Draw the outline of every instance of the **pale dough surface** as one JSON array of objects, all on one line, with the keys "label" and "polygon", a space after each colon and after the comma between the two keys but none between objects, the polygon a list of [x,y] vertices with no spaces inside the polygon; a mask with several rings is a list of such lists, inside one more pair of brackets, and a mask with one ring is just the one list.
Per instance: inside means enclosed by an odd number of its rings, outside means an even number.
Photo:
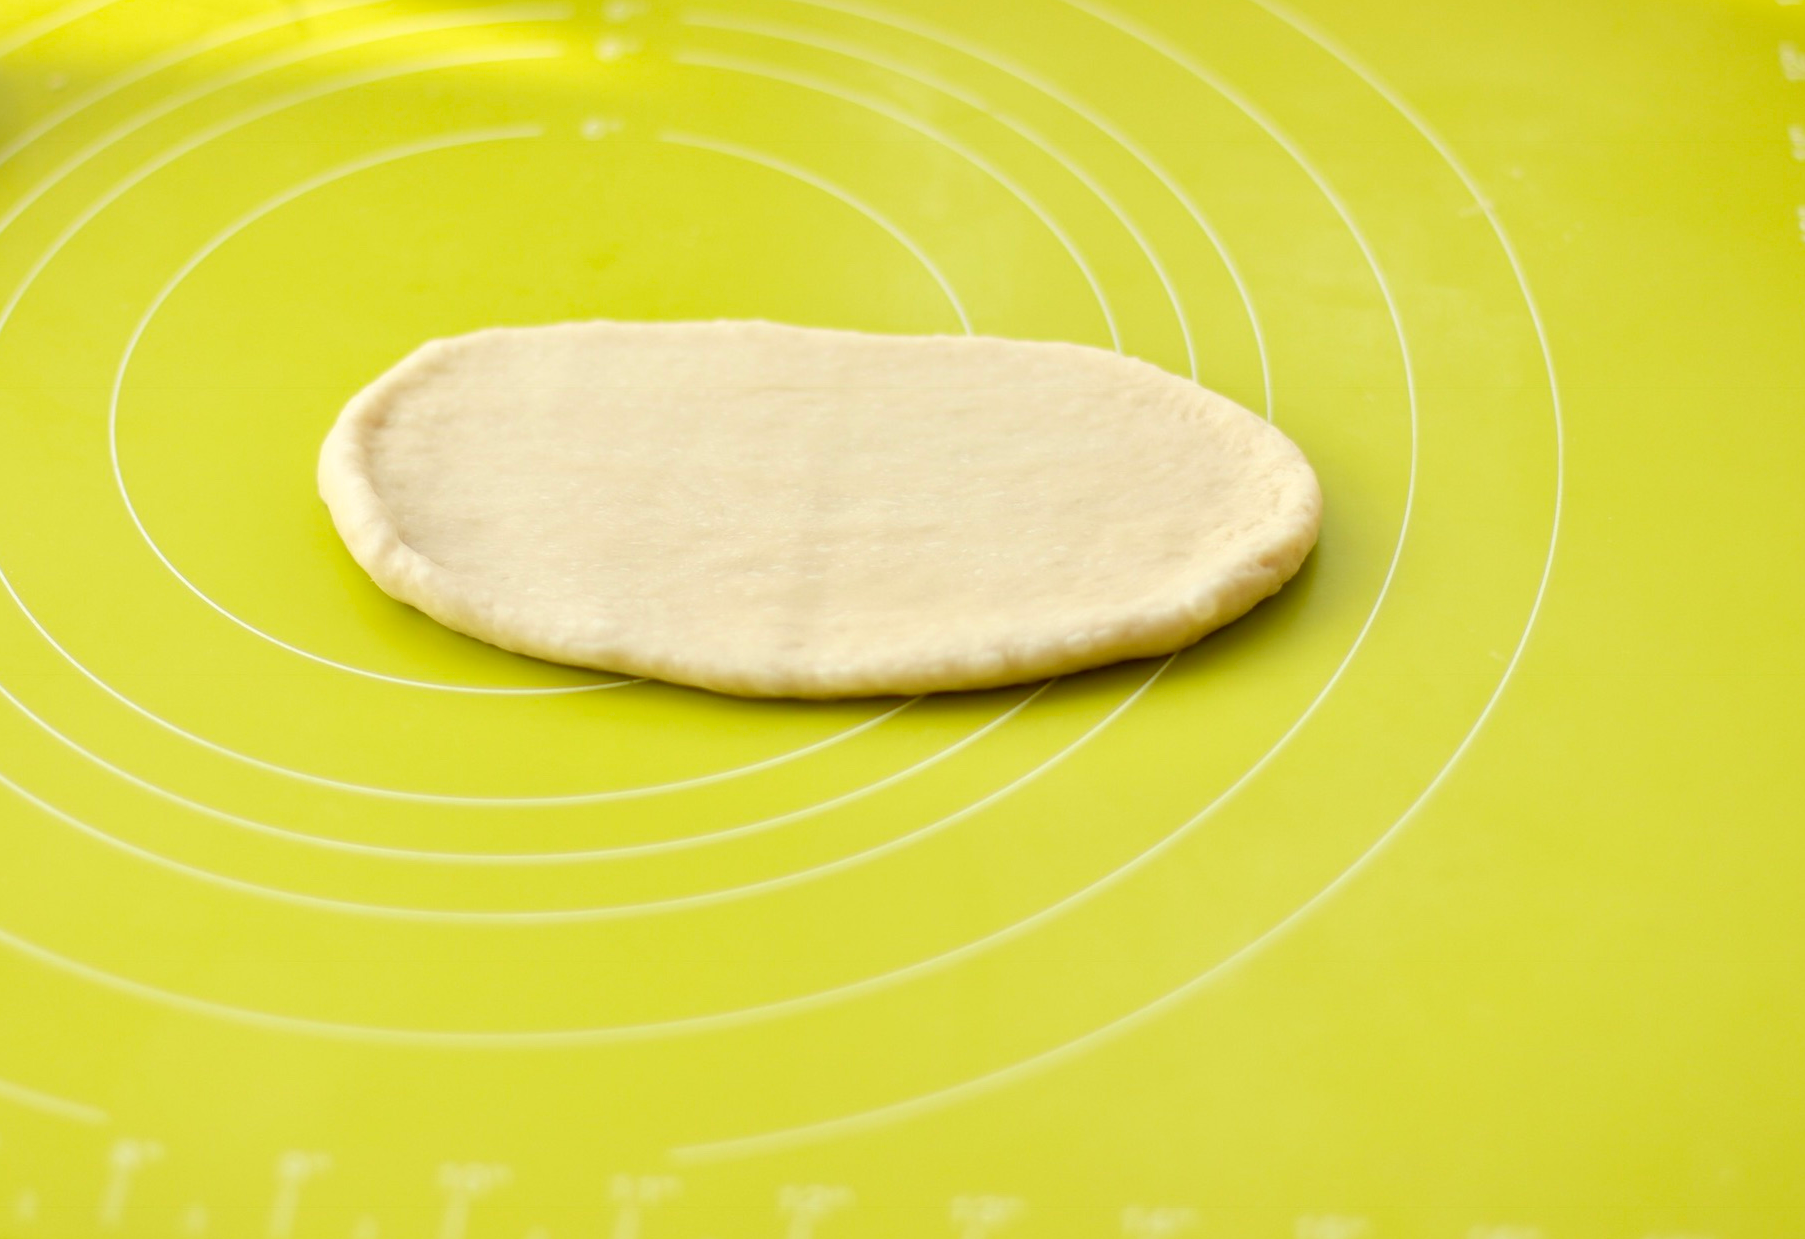
[{"label": "pale dough surface", "polygon": [[518,653],[752,696],[834,697],[950,690],[1009,684],[1175,650],[1241,615],[1295,573],[1316,539],[1322,501],[1313,470],[1285,435],[1231,401],[1148,364],[1084,346],[982,338],[887,336],[739,321],[659,324],[596,322],[488,330],[426,344],[351,400],[328,436],[319,459],[319,489],[349,550],[384,590],[453,628]]}]

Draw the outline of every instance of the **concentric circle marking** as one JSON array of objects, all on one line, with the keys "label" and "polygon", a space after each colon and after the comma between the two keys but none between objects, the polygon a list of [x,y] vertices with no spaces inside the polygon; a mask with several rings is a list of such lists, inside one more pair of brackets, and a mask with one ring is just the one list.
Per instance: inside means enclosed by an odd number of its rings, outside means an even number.
[{"label": "concentric circle marking", "polygon": [[[126,71],[105,80],[22,130],[0,147],[0,167],[47,134],[94,105],[135,84],[205,53],[247,38],[292,24],[295,18],[288,12],[272,12],[225,26],[161,54],[147,58]],[[376,5],[382,0],[323,0],[312,6],[311,15],[319,16]]]},{"label": "concentric circle marking", "polygon": [[706,785],[770,769],[842,743],[898,715],[921,699],[911,698],[853,726],[796,749],[733,768],[665,783],[552,796],[471,796],[395,789],[348,782],[285,767],[235,750],[188,731],[142,707],[99,678],[62,646],[31,612],[1,567],[0,584],[43,639],[88,681],[138,715],[181,738],[217,754],[264,771],[306,783],[383,799],[437,804],[517,808],[600,803],[640,798]]},{"label": "concentric circle marking", "polygon": [[316,835],[239,815],[199,802],[144,779],[85,748],[37,714],[0,682],[0,694],[21,714],[56,741],[117,778],[165,800],[235,826],[310,847],[435,864],[490,866],[528,866],[565,864],[692,849],[756,833],[813,816],[869,796],[944,761],[1016,716],[1052,684],[1051,680],[981,727],[920,761],[843,794],[794,810],[708,833],[648,842],[554,852],[456,852],[386,846]]},{"label": "concentric circle marking", "polygon": [[108,1120],[107,1113],[97,1107],[65,1098],[0,1077],[0,1099],[43,1113],[91,1126],[104,1125]]},{"label": "concentric circle marking", "polygon": [[[854,1125],[844,1126],[832,1126],[831,1129],[827,1126],[822,1126],[812,1127],[808,1130],[823,1135],[830,1135],[859,1130],[861,1126],[874,1126],[881,1122],[885,1122],[890,1121],[890,1112],[888,1108],[877,1111],[871,1112],[872,1114],[882,1116],[868,1121],[863,1118],[856,1118],[853,1122]],[[111,986],[116,989],[124,989],[135,994],[139,997],[148,997],[151,991],[151,987],[142,986],[141,983],[125,981],[123,978],[115,978],[115,981],[120,983]],[[222,1015],[225,1013],[219,1009],[208,1010],[204,1004],[204,1000],[188,1000],[185,1002],[178,1002],[177,1004],[194,1013],[199,1014]],[[100,979],[99,970],[92,969],[90,965],[75,965],[73,971],[89,980],[94,981],[98,984],[108,984],[108,982]],[[723,1145],[717,1145],[713,1146],[687,1146],[687,1150],[686,1155],[694,1156],[694,1160],[706,1160],[710,1155],[706,1152],[696,1153],[696,1149],[704,1150],[712,1148],[719,1152],[723,1149]],[[756,1148],[750,1148],[737,1144],[737,1142],[724,1142],[736,1146],[731,1150],[723,1155],[732,1155],[738,1152],[755,1152],[767,1147],[782,1147],[782,1144],[776,1143],[768,1143],[760,1145]],[[21,949],[41,962],[46,962],[51,958],[53,953],[48,952],[43,949],[28,945],[21,947]],[[786,1143],[800,1143],[805,1139],[817,1138],[811,1135],[792,1138],[787,1133],[777,1133],[774,1138],[781,1140]],[[1233,962],[1233,959],[1243,957],[1246,952],[1250,951],[1258,946],[1258,941],[1255,943],[1243,948],[1230,960],[1217,967],[1226,967],[1228,962]],[[268,1028],[273,1031],[280,1025],[255,1018],[251,1018],[248,1022],[255,1024],[259,1026]],[[1038,1060],[1031,1059],[1017,1064],[1005,1070],[1012,1072],[1026,1067],[1031,1063],[1038,1064]],[[919,1112],[919,1109],[928,1109],[943,1102],[936,1100],[923,1104],[917,1109],[909,1109],[907,1113],[914,1113]],[[1003,932],[1013,935],[1017,935],[1022,931],[1015,926],[1026,924],[1026,922],[1016,922],[1015,924],[1007,927]],[[1311,903],[1293,913],[1293,917],[1302,917],[1316,901],[1312,899]],[[1516,660],[1514,656],[1505,672],[1505,679],[1508,679],[1510,674],[1514,669],[1516,664]],[[887,978],[893,974],[885,974],[877,978],[871,979],[880,984],[888,984]],[[15,936],[17,935],[5,934],[6,940],[14,942],[16,944],[22,941]],[[1164,1003],[1170,1001],[1177,1001],[1173,995],[1169,995],[1159,1000],[1159,1002]],[[1466,740],[1470,740],[1472,736],[1477,731],[1479,724],[1475,724],[1473,731],[1469,732]],[[324,1029],[316,1028],[311,1031],[320,1031],[327,1032],[327,1035],[340,1035]],[[1422,794],[1425,799],[1433,790],[1433,784],[1430,788],[1425,790]],[[1161,842],[1155,845],[1156,849],[1162,848],[1168,845],[1163,839]],[[915,1102],[898,1103],[903,1106],[916,1106]],[[1458,758],[1460,750],[1457,750],[1455,757],[1450,759],[1450,765]],[[1243,779],[1250,778],[1254,771],[1250,770],[1243,777]],[[1364,855],[1360,860],[1356,862],[1356,867],[1366,861]],[[1536,606],[1539,607],[1541,594],[1538,590]],[[1391,577],[1388,571],[1386,578],[1386,584],[1389,585]],[[1241,785],[1237,782],[1226,795],[1232,794],[1233,788]],[[1366,628],[1361,629],[1361,639],[1364,639]],[[1489,702],[1485,708],[1488,714],[1492,706]],[[1523,640],[1527,641],[1528,632],[1526,627]],[[899,1113],[894,1117],[906,1117],[905,1113]],[[1400,343],[1402,343],[1401,331],[1402,331],[1401,324],[1399,324],[1400,338]],[[1499,682],[1499,691],[1502,692],[1503,681]],[[1409,812],[1414,812],[1416,806],[1413,804],[1410,808]],[[1463,741],[1461,747],[1463,751],[1467,741]],[[1534,624],[1533,612],[1529,623]],[[1517,269],[1520,281],[1521,277],[1520,267]],[[1395,554],[1392,563],[1395,567],[1396,561]],[[1414,488],[1414,471],[1412,477],[1412,484]],[[1435,782],[1439,782],[1441,777],[1439,774]],[[1543,579],[1544,585],[1546,582],[1546,574],[1545,573]],[[1518,652],[1521,652],[1522,646],[1518,645]],[[1482,714],[1480,724],[1484,722],[1484,717]],[[1345,880],[1345,874],[1343,879],[1337,879],[1338,882]],[[1268,373],[1268,383],[1270,386],[1270,376]],[[1414,454],[1414,435],[1413,437],[1413,456]],[[1403,530],[1400,530],[1400,538],[1401,540]],[[1496,694],[1494,694],[1493,701],[1496,701]],[[931,1095],[938,1098],[940,1094]],[[1527,297],[1527,288],[1525,287],[1525,294]],[[840,1121],[837,1120],[829,1122],[836,1123]],[[395,1039],[393,1038],[377,1038],[380,1039]],[[1500,231],[1500,239],[1502,240],[1502,234]],[[1394,310],[1394,323],[1396,322]],[[1552,371],[1550,377],[1552,384]],[[1288,923],[1291,918],[1286,918]],[[1037,1064],[1034,1069],[1039,1069]],[[1349,657],[1351,657],[1352,651],[1350,651]],[[1444,766],[1444,772],[1448,768]],[[916,965],[910,965],[911,969]],[[229,1016],[226,1018],[238,1018]],[[246,1022],[244,1019],[238,1022]],[[1138,863],[1131,861],[1130,864]],[[860,982],[861,986],[866,983]],[[474,1041],[469,1044],[476,1044]],[[1558,501],[1558,491],[1557,493],[1557,503]],[[1369,627],[1371,621],[1369,617]],[[1164,181],[1165,177],[1160,179]],[[1299,720],[1300,726],[1302,720]],[[954,1086],[956,1088],[963,1086]],[[754,1137],[755,1140],[760,1138]],[[1513,268],[1515,264],[1513,260]],[[1114,1027],[1113,1023],[1110,1027]],[[999,1083],[1002,1082],[999,1078]]]},{"label": "concentric circle marking", "polygon": [[1113,716],[1112,715],[1112,717],[1113,717]]},{"label": "concentric circle marking", "polygon": [[[1400,347],[1406,349],[1404,356],[1408,367],[1408,360],[1407,345],[1403,338],[1402,333],[1401,324],[1397,322],[1395,307],[1390,301],[1388,296],[1387,301],[1392,310],[1394,325],[1398,326],[1399,334]],[[1365,633],[1370,626],[1373,615],[1376,615],[1377,609],[1377,605],[1375,605],[1374,611],[1368,618],[1367,626],[1362,629],[1360,640],[1363,639]],[[1380,279],[1382,289],[1384,287],[1382,274],[1377,269],[1376,264],[1374,264],[1374,275]],[[1347,217],[1345,210],[1342,213],[1344,219],[1352,229],[1353,227],[1352,219]],[[1371,252],[1369,248],[1362,246],[1363,251],[1371,263]],[[1394,551],[1394,555],[1392,565],[1395,570],[1397,552]],[[1413,397],[1413,408],[1414,406],[1414,388],[1411,384],[1409,387]],[[1386,578],[1386,587],[1389,587],[1390,575],[1389,571]],[[1384,596],[1384,587],[1381,588],[1380,601],[1382,601]],[[1351,659],[1354,650],[1350,650],[1349,654],[1346,658]],[[1401,537],[1397,548],[1401,551],[1402,541]],[[876,981],[881,982],[883,978],[872,978],[871,981]],[[1409,508],[1407,499],[1406,510],[1406,519],[1407,519]],[[1357,639],[1354,647],[1356,651],[1360,641]],[[1347,660],[1344,660],[1343,664],[1344,668]],[[1298,726],[1301,726],[1302,719],[1300,720]],[[1325,689],[1323,695],[1326,695],[1327,689]],[[1321,701],[1321,696],[1319,696],[1317,701]],[[1333,680],[1329,686],[1333,687]],[[1011,931],[1004,931],[1006,935]],[[1112,720],[1115,715],[1110,716]],[[1337,679],[1340,673],[1337,672]],[[1121,707],[1118,707],[1118,714]],[[1143,690],[1147,686],[1143,685]]]},{"label": "concentric circle marking", "polygon": [[0,41],[0,56],[9,55],[37,40],[77,21],[82,18],[110,5],[115,0],[74,0],[40,19],[22,25],[10,35]]},{"label": "concentric circle marking", "polygon": [[[1078,738],[1024,774],[954,812],[862,851],[765,880],[677,897],[626,904],[571,909],[474,911],[395,907],[302,894],[226,876],[165,857],[154,851],[125,841],[58,808],[0,773],[0,783],[88,837],[191,878],[263,898],[354,915],[417,921],[516,923],[570,923],[666,913],[758,896],[838,874],[924,840],[968,818],[1033,782],[1100,734],[1147,691],[1174,660],[1175,655],[1165,658],[1132,693]],[[989,731],[1017,714],[1047,689],[1044,685],[986,727]],[[664,851],[709,841],[704,837],[639,848]],[[797,818],[793,814],[735,829],[742,834]],[[661,1022],[661,1028],[712,1025],[710,1020]],[[1005,941],[1016,935],[1015,927],[984,938],[984,943]],[[876,977],[832,992],[863,992]],[[937,958],[950,959],[969,953],[973,943]],[[790,1010],[792,1003],[783,1002],[756,1009],[760,1011]],[[895,971],[898,976],[921,970],[921,963]],[[857,796],[869,794],[875,787],[859,788]],[[968,743],[984,733],[979,731],[960,743]],[[811,1006],[821,995],[804,996]]]},{"label": "concentric circle marking", "polygon": [[[192,879],[266,899],[347,914],[397,920],[491,923],[572,923],[657,914],[756,896],[842,872],[934,835],[1023,787],[1091,740],[1145,692],[1171,662],[1169,657],[1137,690],[1079,738],[1030,771],[971,804],[886,842],[844,857],[762,881],[689,895],[639,903],[552,910],[451,910],[403,907],[364,903],[298,893],[230,877],[181,862],[121,839],[63,810],[0,773],[0,784],[84,835],[140,859]],[[1046,689],[1044,685],[983,729],[988,732],[1016,715]],[[675,850],[711,841],[709,836],[642,846],[640,850]],[[793,814],[735,829],[746,834],[801,816]],[[860,788],[856,794],[862,796],[875,788]],[[961,743],[979,738],[981,731]]]},{"label": "concentric circle marking", "polygon": [[[514,22],[543,22],[560,20],[569,13],[566,5],[531,4],[456,11],[385,23],[369,30],[355,31],[334,38],[313,40],[276,53],[172,95],[152,107],[134,114],[126,124],[116,127],[73,154],[11,206],[0,218],[0,234],[67,176],[126,137],[192,103],[268,72],[301,64],[308,59],[411,35]],[[561,54],[561,47],[541,45],[512,51],[485,59],[504,60],[516,55],[526,58]],[[0,329],[4,329],[24,292],[42,268],[36,266],[0,313]],[[188,46],[187,54],[171,62],[176,64],[221,44],[204,38]],[[404,70],[409,73],[476,62],[454,54],[441,66],[416,62],[424,67]],[[55,242],[41,265],[46,265],[67,238]],[[373,82],[401,74],[381,73],[365,80]],[[87,222],[81,219],[70,231],[71,235]]]},{"label": "concentric circle marking", "polygon": [[[1480,205],[1506,254],[1532,318],[1547,369],[1555,433],[1555,497],[1548,549],[1522,633],[1497,683],[1477,717],[1436,774],[1386,830],[1326,886],[1267,930],[1206,970],[1141,1007],[1065,1043],[977,1077],[909,1099],[828,1120],[743,1137],[684,1146],[671,1151],[679,1162],[700,1163],[757,1155],[875,1128],[944,1107],[1050,1068],[1121,1035],[1184,1001],[1238,964],[1252,958],[1331,899],[1388,846],[1440,786],[1487,722],[1520,662],[1539,614],[1549,581],[1558,540],[1564,456],[1559,387],[1542,323],[1518,257],[1485,197],[1446,146],[1390,89],[1381,89],[1369,71],[1355,68],[1336,46],[1316,37],[1311,28],[1261,0],[1253,0],[1313,39],[1382,95],[1434,148]],[[1219,80],[1157,34],[1087,0],[1063,0],[1067,4],[1112,25],[1178,63],[1227,97],[1232,97]],[[1194,827],[1214,804],[1130,864],[1137,867]]]}]

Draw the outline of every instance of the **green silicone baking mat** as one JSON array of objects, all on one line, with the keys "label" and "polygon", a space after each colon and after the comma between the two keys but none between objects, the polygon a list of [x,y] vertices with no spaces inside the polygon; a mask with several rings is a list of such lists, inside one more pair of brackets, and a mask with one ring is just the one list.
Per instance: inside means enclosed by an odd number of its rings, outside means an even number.
[{"label": "green silicone baking mat", "polygon": [[[1321,0],[0,0],[0,1235],[252,1239],[1750,1239],[1805,1234],[1805,4]],[[519,659],[448,631],[379,593],[344,552],[312,487],[317,444],[347,397],[420,342],[481,325],[743,316],[886,332],[990,334],[1112,347],[1198,379],[1273,420],[1308,451],[1328,497],[1322,543],[1296,581],[1246,619],[1176,656],[982,694],[815,704],[749,701]]]}]

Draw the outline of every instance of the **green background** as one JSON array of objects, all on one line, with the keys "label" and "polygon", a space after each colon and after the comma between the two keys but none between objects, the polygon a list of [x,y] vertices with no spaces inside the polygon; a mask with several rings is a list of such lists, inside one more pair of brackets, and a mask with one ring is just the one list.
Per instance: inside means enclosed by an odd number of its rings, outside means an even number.
[{"label": "green background", "polygon": [[[406,1239],[1212,1236],[1717,1239],[1805,1232],[1805,841],[1801,841],[1805,485],[1805,7],[1780,2],[1424,4],[1241,0],[583,0],[457,5],[378,0],[0,0],[0,1204],[0,1234]],[[347,396],[423,339],[500,322],[719,316],[1080,341],[1141,355],[1270,415],[1316,463],[1329,507],[1319,552],[1284,594],[1189,652],[1019,689],[911,702],[755,703],[531,663],[457,636],[382,597],[345,555],[311,489],[316,445]]]}]

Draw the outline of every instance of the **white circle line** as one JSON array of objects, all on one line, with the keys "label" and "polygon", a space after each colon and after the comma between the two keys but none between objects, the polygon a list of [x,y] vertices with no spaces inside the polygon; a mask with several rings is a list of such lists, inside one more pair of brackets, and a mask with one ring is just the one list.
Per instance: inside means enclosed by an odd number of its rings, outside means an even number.
[{"label": "white circle line", "polygon": [[927,271],[950,302],[964,332],[973,335],[973,328],[965,307],[939,266],[895,223],[839,186],[799,166],[751,148],[682,131],[662,130],[656,136],[657,140],[676,145],[696,148],[736,158],[780,172],[821,191],[851,207],[876,224],[907,250]]},{"label": "white circle line", "polygon": [[68,749],[126,783],[173,803],[229,824],[307,846],[394,859],[443,864],[513,866],[572,863],[698,847],[803,819],[864,797],[940,763],[1001,725],[1057,681],[1049,681],[994,719],[964,737],[908,767],[830,799],[752,822],[702,835],[594,849],[541,853],[474,853],[421,850],[355,842],[314,835],[235,814],[159,786],[89,750],[46,720],[0,682],[0,696],[39,728]]},{"label": "white circle line", "polygon": [[955,152],[1003,186],[1049,230],[1076,264],[1098,302],[1115,351],[1124,349],[1114,315],[1092,268],[1066,232],[1025,189],[980,154],[932,126],[882,100],[850,90],[832,82],[749,58],[683,48],[671,58],[680,65],[708,68],[781,82],[801,89],[813,91],[872,112],[924,135]]},{"label": "white circle line", "polygon": [[[411,35],[484,25],[557,20],[552,14],[566,12],[566,6],[534,4],[463,10],[390,22],[324,39],[315,39],[260,58],[158,101],[75,152],[0,215],[0,234],[10,227],[34,204],[77,169],[124,138],[183,107],[254,77],[316,57]],[[0,330],[6,323],[40,268],[35,268],[0,314]],[[563,52],[557,44],[534,44],[532,55],[553,56]],[[447,63],[470,63],[456,57]]]},{"label": "white circle line", "polygon": [[191,732],[159,716],[112,687],[72,656],[28,609],[4,570],[0,567],[0,585],[42,638],[82,675],[109,696],[158,727],[214,753],[258,769],[304,782],[381,798],[416,802],[514,808],[593,803],[638,798],[738,777],[791,761],[851,738],[883,722],[921,699],[911,698],[853,726],[805,746],[746,765],[670,783],[546,797],[471,797],[393,789],[351,783],[285,767],[232,749]]},{"label": "white circle line", "polygon": [[80,19],[110,5],[115,0],[75,0],[75,2],[65,5],[42,18],[26,23],[5,39],[0,39],[0,56],[10,55],[33,42],[71,24]]},{"label": "white circle line", "polygon": [[[105,986],[233,1022],[363,1042],[448,1045],[475,1048],[566,1046],[641,1040],[738,1026],[829,1003],[879,986],[888,974],[817,993],[731,1011],[638,1024],[579,1029],[474,1031],[387,1028],[270,1013],[169,991],[76,961],[0,928],[0,940],[27,954]],[[757,890],[791,885],[862,863],[870,857],[904,846],[945,828],[1018,789],[1100,733],[1145,693],[1177,656],[1171,655],[1129,696],[1052,759],[1004,787],[924,827],[861,854],[755,885]],[[50,817],[127,853],[229,888],[247,888],[281,902],[312,904],[335,902],[273,890],[199,871],[108,835],[34,793],[0,771],[0,785]],[[580,919],[568,914],[499,914],[485,919]],[[666,904],[722,901],[739,896],[737,891],[714,897],[684,897]],[[363,911],[396,919],[423,919],[402,911],[379,912],[364,907]],[[435,919],[473,919],[467,916],[439,914]]]},{"label": "white circle line", "polygon": [[[130,69],[105,80],[34,122],[0,147],[0,166],[4,165],[42,137],[75,116],[126,88],[193,57],[248,37],[291,24],[296,19],[290,12],[269,13],[216,29],[199,38],[138,62]],[[338,0],[315,11],[327,13],[374,5],[382,0]]]},{"label": "white circle line", "polygon": [[[552,910],[457,910],[401,907],[357,902],[291,891],[225,875],[175,860],[144,846],[124,840],[69,813],[0,772],[0,785],[82,834],[122,852],[194,880],[276,902],[323,909],[342,914],[392,920],[451,923],[582,923],[667,913],[676,910],[735,901],[815,880],[857,866],[936,834],[1030,783],[1091,739],[1146,691],[1158,674],[1157,670],[1134,694],[1115,707],[1108,716],[1052,757],[1000,788],[967,805],[932,822],[867,849],[807,868],[740,886],[636,903]],[[1050,686],[1050,681],[978,732],[959,742],[961,747],[1012,718]]]},{"label": "white circle line", "polygon": [[1081,100],[1019,62],[984,49],[943,28],[848,0],[793,0],[798,4],[835,12],[908,33],[956,51],[1015,78],[1060,104],[1106,135],[1146,169],[1178,201],[1218,255],[1245,308],[1261,365],[1264,416],[1270,421],[1274,415],[1273,377],[1262,325],[1250,291],[1225,241],[1192,197],[1162,165],[1118,127]]},{"label": "white circle line", "polygon": [[[0,166],[4,165],[38,140],[75,116],[127,88],[195,57],[250,37],[293,24],[297,19],[291,11],[276,11],[218,28],[201,37],[140,61],[128,70],[105,80],[34,122],[0,148]],[[307,15],[314,17],[374,6],[384,0],[317,0]]]},{"label": "white circle line", "polygon": [[[1427,120],[1341,44],[1276,0],[1249,0],[1316,43],[1357,76],[1400,114],[1437,152],[1473,198],[1498,241],[1520,289],[1535,332],[1549,382],[1555,434],[1555,488],[1552,532],[1542,578],[1531,612],[1531,625],[1539,611],[1552,569],[1564,498],[1565,451],[1564,446],[1564,409],[1547,330],[1516,247],[1507,234],[1488,195],[1484,194],[1471,174]],[[1515,656],[1506,671],[1515,669]]]},{"label": "white circle line", "polygon": [[[1465,735],[1436,774],[1398,818],[1364,852],[1316,894],[1251,941],[1181,985],[1146,1004],[1072,1040],[959,1084],[863,1112],[768,1133],[678,1147],[670,1153],[678,1162],[698,1164],[766,1153],[866,1130],[935,1110],[1047,1069],[1122,1034],[1187,999],[1229,969],[1254,957],[1342,890],[1390,844],[1439,787],[1485,725],[1520,663],[1539,615],[1551,575],[1558,539],[1564,469],[1564,451],[1559,387],[1549,349],[1524,273],[1486,201],[1446,148],[1387,92],[1380,92],[1416,127],[1467,185],[1493,224],[1508,256],[1543,346],[1556,432],[1556,486],[1548,553],[1521,635],[1494,690]],[[1221,89],[1211,74],[1162,38],[1127,19],[1076,0],[1064,1],[1123,31],[1176,62],[1213,88]],[[1301,34],[1315,38],[1308,28],[1293,22]],[[1336,49],[1318,40],[1333,55]]]},{"label": "white circle line", "polygon": [[109,1115],[98,1107],[65,1098],[0,1077],[0,1098],[43,1113],[89,1125],[102,1125],[108,1121]]},{"label": "white circle line", "polygon": [[1114,215],[1148,260],[1171,305],[1185,346],[1190,377],[1198,379],[1198,365],[1194,340],[1183,306],[1163,262],[1124,208],[1079,165],[1044,136],[1021,123],[1001,109],[961,87],[888,56],[854,44],[783,23],[714,12],[687,10],[682,21],[690,27],[746,34],[824,51],[875,66],[961,103],[989,117],[1045,155],[1085,187]]},{"label": "white circle line", "polygon": [[[81,831],[138,856],[192,877],[280,901],[325,907],[348,913],[406,919],[452,921],[559,922],[634,915],[737,898],[836,872],[933,833],[1010,793],[1056,764],[1138,698],[1158,675],[1157,670],[1132,696],[1081,739],[1004,788],[955,813],[873,849],[776,879],[692,896],[613,907],[543,911],[458,911],[396,908],[294,893],[232,878],[178,862],[122,840],[64,813],[59,815]],[[537,126],[420,142],[378,153],[313,177],[265,203],[221,233],[188,262],[166,286],[144,315],[119,367],[120,382],[141,332],[170,292],[220,244],[257,219],[319,187],[361,170],[425,151],[505,137],[537,135]],[[677,846],[693,846],[769,828],[868,794],[942,760],[1016,715],[1051,686],[1045,683],[1009,711],[940,753],[882,780],[820,804],[744,826],[690,839],[608,850],[615,853],[661,851]],[[840,189],[803,170],[745,148],[688,135],[664,134],[662,139],[744,158],[793,175],[868,214],[919,259],[943,287],[969,333],[965,311],[939,271],[911,240]],[[0,692],[36,721],[36,716],[1,684]],[[163,791],[133,777],[133,781],[159,792]]]}]

